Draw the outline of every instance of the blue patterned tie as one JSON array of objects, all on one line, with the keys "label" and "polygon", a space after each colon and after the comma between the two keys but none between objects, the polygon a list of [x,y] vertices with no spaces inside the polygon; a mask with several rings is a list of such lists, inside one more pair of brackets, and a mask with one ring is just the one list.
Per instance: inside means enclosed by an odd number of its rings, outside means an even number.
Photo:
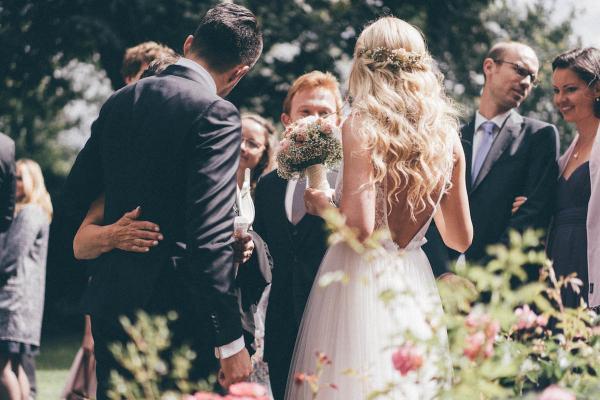
[{"label": "blue patterned tie", "polygon": [[494,139],[494,129],[497,125],[491,121],[485,121],[481,126],[482,131],[482,135],[480,141],[473,163],[471,176],[472,178],[472,184],[475,182],[478,175],[486,157],[490,149]]}]

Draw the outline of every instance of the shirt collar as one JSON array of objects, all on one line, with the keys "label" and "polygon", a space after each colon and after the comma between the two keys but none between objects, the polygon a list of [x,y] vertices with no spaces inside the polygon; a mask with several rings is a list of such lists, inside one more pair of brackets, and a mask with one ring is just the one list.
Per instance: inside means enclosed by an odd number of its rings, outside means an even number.
[{"label": "shirt collar", "polygon": [[488,120],[488,119],[481,115],[479,111],[476,112],[475,121],[475,133],[479,130],[481,126],[484,122],[490,121],[495,123],[498,128],[502,127],[509,116],[513,110],[509,110],[509,111],[499,114]]},{"label": "shirt collar", "polygon": [[182,57],[180,57],[178,61],[174,65],[179,65],[190,69],[201,75],[201,76],[206,82],[210,86],[211,90],[214,94],[217,94],[217,89],[216,84],[213,78],[208,71],[199,64],[192,60]]}]

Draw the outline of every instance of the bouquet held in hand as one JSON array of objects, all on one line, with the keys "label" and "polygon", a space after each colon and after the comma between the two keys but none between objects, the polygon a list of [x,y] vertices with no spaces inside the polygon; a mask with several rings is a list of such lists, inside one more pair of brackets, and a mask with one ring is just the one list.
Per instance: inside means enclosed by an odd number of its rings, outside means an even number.
[{"label": "bouquet held in hand", "polygon": [[285,179],[307,177],[309,187],[321,190],[326,190],[330,189],[327,179],[327,168],[334,167],[342,160],[342,148],[340,140],[340,131],[338,127],[322,118],[306,117],[287,127],[277,155],[278,175]]}]

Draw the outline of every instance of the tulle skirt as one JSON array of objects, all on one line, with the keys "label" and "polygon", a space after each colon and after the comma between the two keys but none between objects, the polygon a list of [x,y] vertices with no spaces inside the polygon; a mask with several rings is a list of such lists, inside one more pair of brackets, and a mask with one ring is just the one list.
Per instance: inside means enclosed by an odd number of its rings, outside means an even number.
[{"label": "tulle skirt", "polygon": [[[388,394],[380,398],[401,399],[434,399],[441,387],[447,384],[450,375],[447,333],[443,323],[443,312],[434,277],[427,258],[419,246],[409,250],[397,250],[389,245],[387,251],[368,256],[359,255],[343,242],[330,247],[321,265],[304,313],[289,374],[286,395],[287,400],[311,399],[318,386],[318,399],[337,400],[364,400],[377,391]],[[403,375],[393,367],[392,356],[399,346],[407,344],[415,347],[423,362],[419,368]],[[324,287],[326,281],[331,282]]]}]

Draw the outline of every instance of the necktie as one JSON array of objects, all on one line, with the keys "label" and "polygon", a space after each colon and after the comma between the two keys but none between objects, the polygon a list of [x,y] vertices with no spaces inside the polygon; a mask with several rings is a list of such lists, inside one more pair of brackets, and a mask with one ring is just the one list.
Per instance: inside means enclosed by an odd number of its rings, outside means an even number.
[{"label": "necktie", "polygon": [[292,218],[291,222],[295,225],[301,220],[306,213],[304,198],[304,194],[306,187],[306,179],[302,178],[297,181],[294,191],[292,202]]},{"label": "necktie", "polygon": [[483,132],[481,138],[474,160],[471,173],[472,183],[475,182],[478,175],[486,157],[490,149],[494,139],[494,130],[496,126],[495,122],[489,121],[485,121],[481,126]]}]

